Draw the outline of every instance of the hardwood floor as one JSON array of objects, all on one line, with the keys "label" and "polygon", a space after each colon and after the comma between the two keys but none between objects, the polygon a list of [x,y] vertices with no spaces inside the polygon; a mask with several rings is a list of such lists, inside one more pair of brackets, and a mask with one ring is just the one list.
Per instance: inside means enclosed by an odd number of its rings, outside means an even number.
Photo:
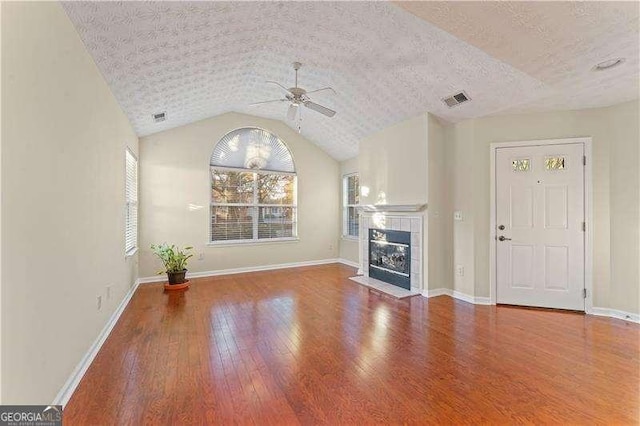
[{"label": "hardwood floor", "polygon": [[490,423],[596,423],[637,424],[639,420],[640,326],[627,322],[572,313],[527,310],[510,307],[476,306],[444,296],[428,299],[419,296],[399,301],[373,293],[346,278],[354,274],[354,269],[338,264],[191,280],[191,289],[177,294],[164,293],[160,284],[141,285],[64,411],[64,423],[83,425],[129,424],[237,424]]}]

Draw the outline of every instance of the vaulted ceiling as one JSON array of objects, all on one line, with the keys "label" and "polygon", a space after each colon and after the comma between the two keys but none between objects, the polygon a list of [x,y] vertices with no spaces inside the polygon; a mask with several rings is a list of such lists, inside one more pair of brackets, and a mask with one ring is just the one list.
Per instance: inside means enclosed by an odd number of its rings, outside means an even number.
[{"label": "vaulted ceiling", "polygon": [[[639,82],[638,3],[556,2],[415,2],[394,4],[381,2],[68,2],[63,5],[137,133],[142,136],[231,111],[241,112],[281,120],[297,129],[297,124],[285,120],[287,106],[284,102],[250,107],[249,103],[282,97],[282,90],[264,81],[275,80],[290,88],[293,84],[292,61],[300,61],[299,86],[311,90],[331,85],[338,93],[322,92],[312,95],[313,101],[338,111],[332,119],[309,110],[303,112],[301,133],[339,161],[356,155],[359,140],[377,130],[427,111],[451,122],[498,113],[520,112],[604,106],[638,98]],[[472,101],[450,109],[441,99],[464,89]],[[608,71],[591,71],[594,64],[615,57],[626,57],[625,63]],[[151,114],[167,111],[167,121],[155,124]]]}]

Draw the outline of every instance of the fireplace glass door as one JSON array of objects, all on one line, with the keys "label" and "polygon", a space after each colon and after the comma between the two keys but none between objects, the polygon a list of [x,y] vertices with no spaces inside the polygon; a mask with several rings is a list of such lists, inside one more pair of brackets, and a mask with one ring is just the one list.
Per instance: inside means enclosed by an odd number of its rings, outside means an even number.
[{"label": "fireplace glass door", "polygon": [[369,276],[410,290],[410,263],[411,257],[410,232],[382,230],[378,229],[369,229]]}]

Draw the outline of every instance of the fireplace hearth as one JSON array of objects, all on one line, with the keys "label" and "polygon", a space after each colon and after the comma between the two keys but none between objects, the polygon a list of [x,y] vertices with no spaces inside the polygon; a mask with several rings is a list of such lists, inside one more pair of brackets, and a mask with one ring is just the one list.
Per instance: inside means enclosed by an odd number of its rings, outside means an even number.
[{"label": "fireplace hearth", "polygon": [[369,231],[369,263],[368,268],[369,276],[394,285],[411,290],[411,233],[409,232],[370,228]]}]

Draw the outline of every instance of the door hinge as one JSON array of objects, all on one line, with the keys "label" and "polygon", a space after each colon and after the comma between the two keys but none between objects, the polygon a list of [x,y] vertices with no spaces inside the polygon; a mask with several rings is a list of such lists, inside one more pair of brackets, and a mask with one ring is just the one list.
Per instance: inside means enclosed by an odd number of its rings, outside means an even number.
[{"label": "door hinge", "polygon": [[582,222],[582,231],[585,232],[586,232],[586,222]]},{"label": "door hinge", "polygon": [[586,288],[583,288],[583,298],[585,298],[586,300],[587,296],[587,292]]},{"label": "door hinge", "polygon": [[587,164],[587,160],[586,156],[583,156],[583,165],[586,165]]}]

